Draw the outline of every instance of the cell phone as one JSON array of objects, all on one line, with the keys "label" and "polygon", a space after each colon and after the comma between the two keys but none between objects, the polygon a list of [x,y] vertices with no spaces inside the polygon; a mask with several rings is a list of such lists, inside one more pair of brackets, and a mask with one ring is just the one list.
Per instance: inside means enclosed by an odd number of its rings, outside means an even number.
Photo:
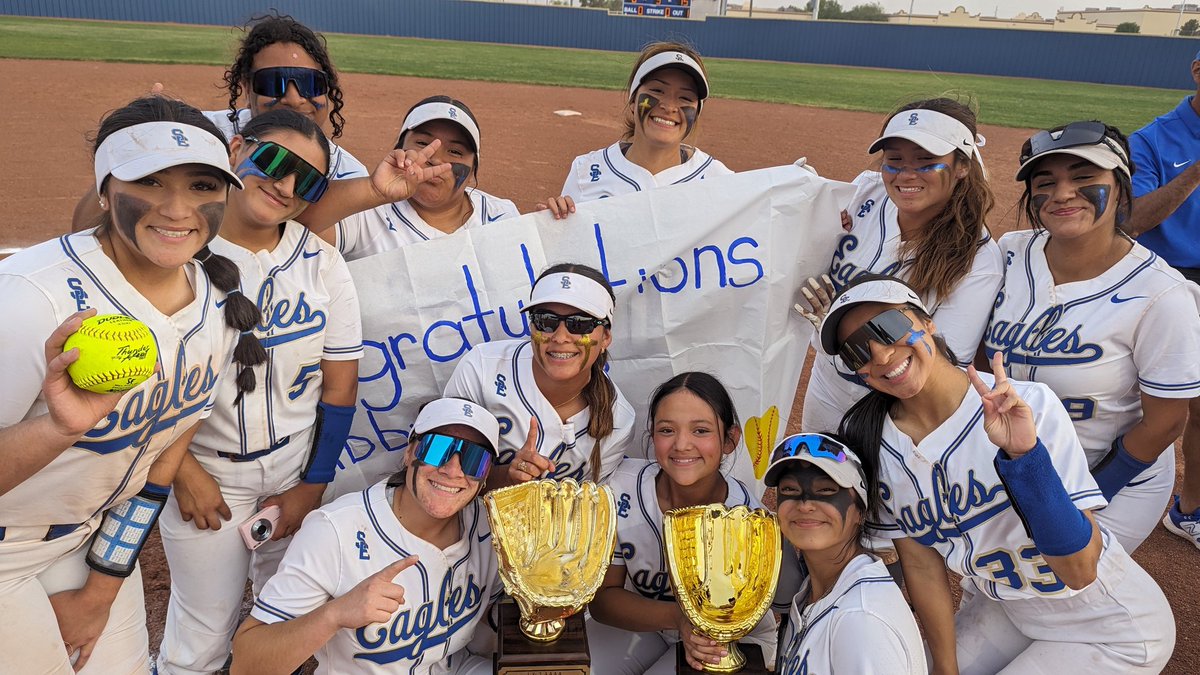
[{"label": "cell phone", "polygon": [[270,540],[274,532],[282,512],[278,505],[272,505],[261,510],[239,525],[239,531],[247,548],[253,550]]}]

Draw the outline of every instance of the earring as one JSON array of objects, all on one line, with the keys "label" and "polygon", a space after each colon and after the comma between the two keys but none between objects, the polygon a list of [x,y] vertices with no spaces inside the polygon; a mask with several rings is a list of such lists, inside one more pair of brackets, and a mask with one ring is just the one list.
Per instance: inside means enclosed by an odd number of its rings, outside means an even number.
[{"label": "earring", "polygon": [[99,205],[102,209],[106,208],[106,205],[105,200],[103,196],[98,196]]}]

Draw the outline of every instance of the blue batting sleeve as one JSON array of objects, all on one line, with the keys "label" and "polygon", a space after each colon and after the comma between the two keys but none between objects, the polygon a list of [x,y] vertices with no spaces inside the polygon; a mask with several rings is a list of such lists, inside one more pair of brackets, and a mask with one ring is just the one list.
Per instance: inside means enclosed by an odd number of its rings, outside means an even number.
[{"label": "blue batting sleeve", "polygon": [[124,578],[133,572],[139,554],[167,500],[170,490],[169,486],[146,483],[137,495],[109,510],[103,518],[100,529],[94,535],[86,557],[86,564],[96,571],[112,576]]},{"label": "blue batting sleeve", "polygon": [[1146,463],[1127,453],[1122,436],[1115,439],[1109,452],[1091,471],[1092,475],[1106,500],[1111,501],[1120,490],[1144,471],[1153,466],[1153,462]]},{"label": "blue batting sleeve", "polygon": [[326,484],[333,481],[338,460],[349,434],[356,406],[339,406],[320,401],[317,408],[317,414],[313,438],[313,444],[307,465],[301,475],[301,480],[306,483],[315,484]]},{"label": "blue batting sleeve", "polygon": [[993,463],[1014,506],[1032,540],[1042,554],[1052,556],[1067,556],[1083,550],[1090,542],[1092,535],[1092,525],[1088,518],[1076,507],[1067,492],[1051,460],[1050,454],[1039,438],[1033,450],[1016,459],[1010,459],[1002,449],[998,451]]}]

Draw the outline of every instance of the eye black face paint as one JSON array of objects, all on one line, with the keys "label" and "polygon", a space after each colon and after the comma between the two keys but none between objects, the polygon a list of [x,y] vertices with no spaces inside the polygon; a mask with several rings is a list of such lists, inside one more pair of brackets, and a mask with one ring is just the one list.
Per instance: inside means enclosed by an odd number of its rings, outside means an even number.
[{"label": "eye black face paint", "polygon": [[1087,185],[1079,188],[1077,192],[1093,205],[1095,211],[1094,220],[1099,220],[1106,210],[1108,205],[1110,190],[1109,186],[1105,185]]},{"label": "eye black face paint", "polygon": [[220,201],[218,202],[212,202],[198,207],[198,211],[207,223],[208,228],[207,237],[205,243],[207,245],[216,237],[219,232],[227,202]]},{"label": "eye black face paint", "polygon": [[636,103],[636,110],[639,121],[643,123],[650,114],[651,111],[660,104],[660,100],[651,94],[643,93],[638,95]]},{"label": "eye black face paint", "polygon": [[[803,501],[819,501],[832,505],[842,517],[843,522],[846,521],[848,510],[855,500],[852,489],[839,487],[826,473],[811,465],[805,465],[800,468],[788,471],[781,479],[777,492],[777,502],[781,508],[784,502],[792,500]],[[817,494],[818,482],[822,488],[831,484],[839,489],[831,494]],[[786,491],[784,481],[795,481],[795,485],[788,485]]]},{"label": "eye black face paint", "polygon": [[139,198],[118,192],[112,194],[112,219],[114,224],[125,236],[135,249],[141,250],[137,238],[136,224],[153,208],[150,203]]},{"label": "eye black face paint", "polygon": [[1049,200],[1050,196],[1045,194],[1032,195],[1030,202],[1035,213],[1040,213],[1045,204]]},{"label": "eye black face paint", "polygon": [[471,172],[471,167],[463,163],[451,162],[451,171],[455,178],[454,189],[456,191],[464,184]]},{"label": "eye black face paint", "polygon": [[685,137],[690,134],[698,117],[698,108],[694,106],[680,106],[680,111],[684,118],[686,126]]}]

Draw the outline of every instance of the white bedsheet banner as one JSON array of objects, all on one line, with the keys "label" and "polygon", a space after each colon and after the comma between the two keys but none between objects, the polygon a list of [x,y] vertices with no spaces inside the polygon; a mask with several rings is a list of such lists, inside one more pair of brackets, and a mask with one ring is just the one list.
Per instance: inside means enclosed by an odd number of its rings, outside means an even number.
[{"label": "white bedsheet banner", "polygon": [[[638,441],[630,455],[642,450],[647,400],[655,387],[680,371],[703,370],[718,376],[730,390],[743,422],[775,404],[781,412],[780,434],[785,427],[813,328],[792,309],[801,281],[826,270],[841,231],[838,214],[853,194],[850,185],[820,178],[798,164],[765,169],[584,204],[567,221],[555,221],[544,213],[526,215],[350,263],[362,307],[365,356],[360,365],[359,407],[342,465],[369,481],[396,470],[418,405],[440,395],[459,358],[473,346],[491,340],[528,337],[528,325],[519,310],[527,300],[533,280],[548,265],[563,262],[585,263],[605,272],[617,294],[610,375],[639,414]],[[752,463],[743,444],[735,454],[732,473],[753,485]]]}]

